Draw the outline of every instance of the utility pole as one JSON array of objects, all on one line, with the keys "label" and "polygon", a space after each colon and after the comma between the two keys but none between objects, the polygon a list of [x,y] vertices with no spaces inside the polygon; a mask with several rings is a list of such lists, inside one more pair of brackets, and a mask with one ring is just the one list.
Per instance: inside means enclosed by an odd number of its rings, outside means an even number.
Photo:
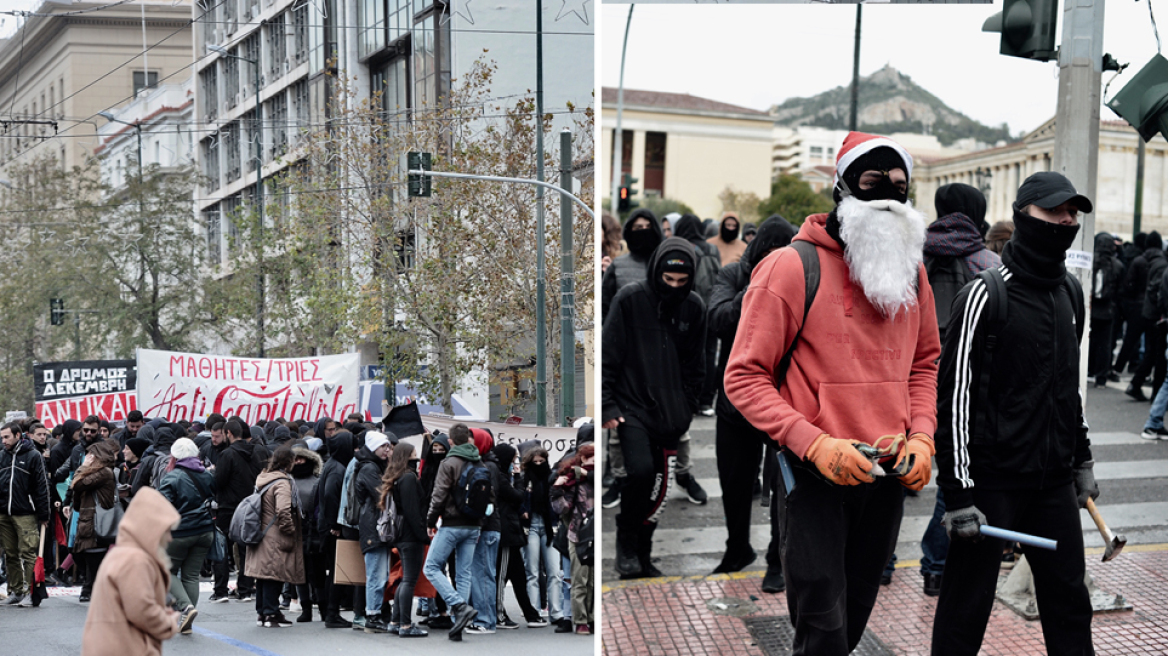
[{"label": "utility pole", "polygon": [[[536,355],[536,382],[537,426],[547,426],[546,328],[545,305],[545,237],[544,192],[542,187],[537,186],[536,193],[537,243],[537,262]],[[542,36],[542,0],[536,0],[536,32],[537,36],[536,51],[536,136],[537,180],[544,183],[543,104],[543,59]]]},{"label": "utility pole", "polygon": [[574,296],[573,221],[570,195],[572,190],[572,134],[566,127],[561,133],[561,155],[560,184],[565,193],[561,194],[561,383],[562,425],[568,426],[568,418],[575,415],[575,373]]},{"label": "utility pole", "polygon": [[[1065,2],[1061,45],[1058,52],[1059,82],[1056,118],[1056,135],[1052,165],[1054,170],[1066,176],[1078,191],[1097,203],[1096,188],[1098,156],[1104,13],[1104,0],[1075,0]],[[1094,214],[1086,214],[1079,217],[1081,227],[1071,250],[1092,253],[1095,229]],[[1088,267],[1071,269],[1082,284],[1085,293],[1090,293],[1092,269]],[[1086,390],[1087,358],[1081,358],[1079,389]],[[1088,353],[1088,346],[1084,344],[1081,352]]]},{"label": "utility pole", "polygon": [[616,126],[613,143],[612,170],[610,192],[610,214],[619,220],[618,203],[619,205],[618,191],[623,164],[622,160],[623,152],[623,130],[622,126],[623,112],[623,79],[628,37],[634,5],[630,5],[623,41],[617,99],[617,115]]},{"label": "utility pole", "polygon": [[849,131],[856,131],[858,124],[858,94],[860,51],[862,4],[857,3],[856,8],[855,35],[854,42],[853,73],[850,100],[850,108]]},{"label": "utility pole", "polygon": [[1132,238],[1141,231],[1142,213],[1144,183],[1145,163],[1145,141],[1137,133],[1137,166]]}]

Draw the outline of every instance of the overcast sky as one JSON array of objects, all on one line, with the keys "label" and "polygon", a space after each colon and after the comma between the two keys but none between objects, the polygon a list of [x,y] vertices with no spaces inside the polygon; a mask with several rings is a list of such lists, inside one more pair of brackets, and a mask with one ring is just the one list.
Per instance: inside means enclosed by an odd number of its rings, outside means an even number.
[{"label": "overcast sky", "polygon": [[[855,5],[747,5],[690,3],[637,5],[633,13],[625,71],[625,88],[686,93],[761,110],[788,98],[811,96],[851,82]],[[1058,65],[999,55],[1000,34],[981,32],[983,20],[1001,9],[1001,1],[993,5],[863,5],[860,73],[866,76],[889,63],[953,108],[991,127],[1007,123],[1012,134],[1033,129],[1055,115]],[[1108,100],[1158,51],[1146,0],[1107,2],[1104,29],[1104,51],[1131,65],[1106,91]],[[598,10],[602,28],[599,50],[602,85],[615,87],[619,81],[621,44],[630,5],[605,4]],[[1168,0],[1153,0],[1152,6],[1168,29]],[[1119,118],[1105,106],[1101,118]],[[1102,76],[1104,86],[1115,74],[1109,71]]]}]

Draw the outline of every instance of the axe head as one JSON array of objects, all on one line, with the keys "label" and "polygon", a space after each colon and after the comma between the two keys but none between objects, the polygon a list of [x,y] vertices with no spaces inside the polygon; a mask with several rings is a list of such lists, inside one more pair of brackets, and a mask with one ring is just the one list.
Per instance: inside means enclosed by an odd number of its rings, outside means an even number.
[{"label": "axe head", "polygon": [[1107,562],[1113,559],[1120,554],[1127,541],[1125,536],[1121,534],[1116,534],[1112,536],[1111,541],[1107,543],[1103,557],[1101,562]]}]

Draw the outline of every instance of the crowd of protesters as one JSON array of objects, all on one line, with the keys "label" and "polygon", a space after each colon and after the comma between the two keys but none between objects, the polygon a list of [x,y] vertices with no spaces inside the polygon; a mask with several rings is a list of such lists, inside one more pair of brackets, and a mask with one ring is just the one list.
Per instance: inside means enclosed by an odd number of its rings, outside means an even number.
[{"label": "crowd of protesters", "polygon": [[[94,416],[64,421],[50,432],[35,417],[9,422],[0,429],[0,539],[7,587],[2,606],[40,606],[49,586],[80,586],[79,603],[90,604],[82,653],[123,653],[126,644],[156,645],[176,634],[190,634],[198,611],[200,578],[214,581],[205,603],[254,603],[257,627],[284,628],[319,618],[327,627],[423,638],[432,630],[446,630],[450,639],[520,627],[503,606],[505,585],[510,581],[526,627],[589,635],[594,631],[592,558],[593,447],[591,422],[578,422],[577,445],[555,464],[537,439],[514,446],[496,441],[491,431],[456,423],[447,434],[424,432],[420,448],[354,413],[341,422],[325,416],[313,422],[278,419],[250,426],[243,419],[214,414],[199,422],[171,422],[132,411],[121,428]],[[338,581],[338,548],[357,544],[365,564],[364,586],[348,576]],[[254,515],[262,532],[246,544],[232,521],[243,527]],[[44,559],[44,582],[34,580],[34,562]],[[293,622],[284,612],[299,612]]]}]

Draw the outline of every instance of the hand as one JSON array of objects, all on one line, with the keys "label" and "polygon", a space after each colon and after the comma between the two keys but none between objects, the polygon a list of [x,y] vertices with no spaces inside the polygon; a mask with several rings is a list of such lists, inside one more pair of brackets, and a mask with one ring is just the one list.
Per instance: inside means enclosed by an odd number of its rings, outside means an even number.
[{"label": "hand", "polygon": [[861,483],[873,483],[875,479],[870,472],[874,465],[855,446],[860,443],[854,441],[835,438],[823,433],[812,444],[806,453],[805,459],[813,463],[821,474],[831,482],[838,485],[855,485]]},{"label": "hand", "polygon": [[616,429],[620,423],[624,423],[624,419],[623,416],[607,421],[602,424],[602,428],[607,429]]},{"label": "hand", "polygon": [[1080,508],[1086,508],[1088,499],[1095,499],[1099,497],[1100,491],[1093,474],[1093,470],[1094,460],[1089,460],[1081,464],[1073,469],[1073,480],[1078,504]]},{"label": "hand", "polygon": [[[935,451],[933,440],[922,432],[911,435],[905,448],[902,452],[902,460],[907,459],[907,471],[900,479],[901,484],[912,491],[920,491],[929,481],[931,477],[931,459]],[[898,461],[897,465],[899,469],[901,463]]]},{"label": "hand", "polygon": [[606,255],[602,257],[601,263],[602,273],[606,271],[608,267],[612,262],[612,258]]},{"label": "hand", "polygon": [[436,528],[429,528],[428,527],[427,532],[428,537],[432,539],[436,536],[437,530]]},{"label": "hand", "polygon": [[986,524],[986,517],[975,505],[963,508],[947,511],[944,515],[942,521],[950,540],[961,540],[977,542],[984,538],[980,530],[980,526]]},{"label": "hand", "polygon": [[341,533],[339,529],[331,529],[329,533],[335,537],[339,537]]},{"label": "hand", "polygon": [[553,486],[562,486],[568,482],[568,477],[565,475],[561,475],[554,481]]}]

